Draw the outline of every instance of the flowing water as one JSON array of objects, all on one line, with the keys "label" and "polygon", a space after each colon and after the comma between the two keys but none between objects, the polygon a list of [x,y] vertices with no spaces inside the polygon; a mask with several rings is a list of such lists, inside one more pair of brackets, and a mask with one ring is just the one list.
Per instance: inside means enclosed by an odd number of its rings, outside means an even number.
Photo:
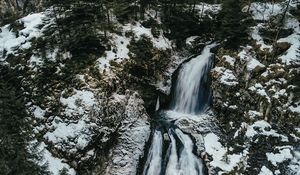
[{"label": "flowing water", "polygon": [[177,81],[175,88],[175,93],[173,101],[173,110],[184,113],[193,114],[203,111],[204,109],[208,107],[209,99],[211,96],[210,88],[208,85],[208,73],[211,68],[212,64],[212,54],[210,50],[213,45],[208,45],[210,46],[206,46],[200,55],[191,60],[182,67],[179,73]]},{"label": "flowing water", "polygon": [[[150,147],[146,163],[144,167],[143,175],[203,175],[203,164],[201,159],[194,154],[194,144],[190,136],[182,132],[179,128],[169,123],[167,128],[154,130],[151,147]],[[196,115],[204,111],[209,106],[211,95],[211,91],[209,85],[209,72],[212,66],[212,53],[209,51],[216,45],[212,44],[205,47],[200,55],[199,55],[183,65],[179,72],[176,84],[171,107],[172,112],[169,118],[177,118],[178,114],[189,114]],[[164,151],[165,138],[166,134],[170,143],[167,145],[168,149]],[[159,107],[159,100],[157,100],[157,110]],[[163,130],[167,130],[165,134]]]}]

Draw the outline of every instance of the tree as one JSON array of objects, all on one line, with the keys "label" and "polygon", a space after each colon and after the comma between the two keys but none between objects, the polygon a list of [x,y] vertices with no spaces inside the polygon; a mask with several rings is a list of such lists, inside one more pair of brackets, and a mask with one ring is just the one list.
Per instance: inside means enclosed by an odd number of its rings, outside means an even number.
[{"label": "tree", "polygon": [[30,137],[32,129],[29,122],[27,113],[25,109],[25,101],[21,91],[15,87],[19,87],[17,85],[14,76],[10,72],[11,70],[5,67],[0,67],[0,175],[32,175],[47,174],[44,167],[41,167],[32,161],[38,159],[38,155],[29,152],[28,147],[28,143],[31,139]]},{"label": "tree", "polygon": [[[106,40],[110,22],[109,17],[108,7],[106,2],[98,0],[96,1],[87,0],[85,1],[71,0],[63,1],[54,0],[50,0],[49,4],[52,4],[54,9],[52,14],[55,19],[55,23],[48,28],[53,32],[51,37],[55,37],[60,48],[65,51],[69,51],[73,57],[82,58],[86,58],[90,54],[97,54],[102,53],[103,48],[102,43]],[[103,35],[100,31],[104,31]]]},{"label": "tree", "polygon": [[297,103],[300,103],[300,60],[299,62],[300,58],[300,46],[297,51],[296,58],[297,58],[296,61],[291,62],[291,63],[290,67],[294,70],[292,72],[293,76],[291,80],[290,79],[290,84],[291,84],[295,87],[292,89],[293,95],[294,93],[294,97],[293,101]]},{"label": "tree", "polygon": [[248,27],[246,23],[246,17],[244,13],[242,12],[242,8],[241,1],[239,0],[224,0],[222,5],[222,9],[219,14],[220,29],[217,33],[217,38],[223,42],[224,47],[228,48],[237,49],[243,42],[247,40],[248,34],[247,29],[248,31]]}]

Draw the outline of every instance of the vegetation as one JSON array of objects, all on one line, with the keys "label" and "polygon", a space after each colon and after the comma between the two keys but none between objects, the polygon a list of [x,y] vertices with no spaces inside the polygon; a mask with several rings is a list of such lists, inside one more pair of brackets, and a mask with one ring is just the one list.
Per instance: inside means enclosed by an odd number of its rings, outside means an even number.
[{"label": "vegetation", "polygon": [[31,139],[30,135],[32,130],[25,107],[25,100],[22,93],[18,87],[20,87],[18,82],[11,73],[9,68],[5,67],[0,67],[0,174],[7,175],[34,175],[47,174],[44,167],[38,165],[33,161],[37,161],[39,157],[35,152],[37,150],[29,150],[29,143]]},{"label": "vegetation", "polygon": [[[293,76],[291,80],[290,81],[291,84],[295,86],[294,87],[292,90],[292,91],[294,95],[294,99],[293,101],[297,103],[299,103],[300,101],[300,67],[299,69],[300,65],[300,61],[296,61],[298,62],[293,62],[291,66],[294,70],[293,72]],[[299,57],[300,57],[300,52],[299,50],[299,55],[296,56]]]},{"label": "vegetation", "polygon": [[[154,37],[160,37],[162,32],[167,38],[176,42],[178,50],[184,48],[186,39],[191,36],[201,36],[194,41],[199,46],[193,46],[194,54],[199,54],[205,42],[215,40],[220,43],[225,50],[231,53],[248,43],[248,29],[252,22],[248,16],[247,12],[242,12],[242,6],[255,1],[247,0],[230,0],[214,1],[222,4],[222,10],[218,15],[213,14],[208,17],[199,12],[198,2],[212,3],[210,0],[199,1],[195,0],[158,0],[154,1],[146,0],[88,0],[84,1],[74,0],[48,0],[48,6],[53,5],[53,12],[51,16],[54,21],[43,33],[43,37],[32,40],[32,47],[27,50],[23,50],[15,56],[11,55],[6,60],[12,65],[10,69],[4,66],[0,67],[0,174],[14,175],[23,174],[33,175],[38,174],[47,174],[44,167],[37,166],[33,160],[39,160],[39,155],[29,153],[36,151],[27,150],[31,137],[31,121],[26,111],[25,102],[28,95],[34,103],[47,105],[47,116],[63,115],[63,109],[59,101],[63,91],[82,88],[77,76],[79,74],[83,76],[87,84],[95,79],[95,89],[100,88],[107,93],[125,93],[125,89],[131,89],[139,92],[145,102],[144,106],[154,112],[158,91],[150,83],[155,82],[162,77],[170,63],[171,50],[160,50],[154,47],[150,37],[142,36],[138,39],[133,37],[128,46],[130,59],[123,61],[124,65],[111,59],[110,64],[114,69],[117,78],[108,83],[102,76],[95,61],[111,48],[109,41],[112,33],[122,33],[118,29],[116,23],[126,24],[138,21],[146,28],[150,28]],[[223,118],[224,124],[223,128],[228,134],[227,142],[232,145],[236,144],[236,139],[232,139],[237,127],[243,122],[251,123],[251,120],[230,115],[233,113],[230,108],[223,109]],[[266,44],[271,44],[279,38],[288,36],[293,33],[292,29],[277,28],[277,21],[269,28],[258,29]],[[291,73],[295,75],[289,83],[294,85],[292,89],[296,103],[300,100],[299,71],[295,71],[299,64],[295,64]],[[94,162],[90,164],[83,161],[75,168],[80,174],[93,168],[99,162]],[[36,56],[44,61],[35,71],[27,63],[31,56]],[[18,31],[25,27],[20,23],[16,22],[11,25],[12,31],[19,35]],[[101,150],[100,156],[107,154],[114,140]],[[54,53],[55,49],[59,49],[54,61],[48,58],[48,52]],[[299,6],[290,12],[300,18]],[[95,145],[101,147],[101,137],[93,139]],[[284,19],[287,12],[279,15],[279,20]],[[240,146],[245,142],[245,137],[240,137]],[[67,174],[67,169],[62,169],[59,174]],[[100,157],[100,162],[105,162],[107,157]],[[127,32],[126,37],[134,36],[132,32]],[[238,111],[239,116],[243,116],[245,111]],[[151,17],[147,14],[151,8]],[[70,53],[68,57],[64,57],[65,53]],[[59,151],[58,155],[65,154]],[[229,123],[230,119],[234,124]],[[117,139],[118,135],[112,138]],[[161,20],[157,20],[158,15]],[[242,99],[233,99],[237,101]]]},{"label": "vegetation", "polygon": [[236,49],[246,41],[248,40],[248,27],[245,19],[246,15],[242,12],[242,4],[241,0],[224,0],[222,4],[222,9],[219,14],[218,21],[219,19],[220,28],[217,33],[217,37],[223,44],[225,48],[229,48]]},{"label": "vegetation", "polygon": [[160,51],[154,48],[152,43],[150,39],[146,36],[142,36],[139,40],[135,41],[136,40],[132,40],[129,47],[132,53],[131,56],[132,62],[127,64],[125,70],[127,70],[129,74],[139,78],[144,78],[148,77],[148,79],[154,78],[164,71],[168,64],[169,54],[168,56],[168,51]]}]

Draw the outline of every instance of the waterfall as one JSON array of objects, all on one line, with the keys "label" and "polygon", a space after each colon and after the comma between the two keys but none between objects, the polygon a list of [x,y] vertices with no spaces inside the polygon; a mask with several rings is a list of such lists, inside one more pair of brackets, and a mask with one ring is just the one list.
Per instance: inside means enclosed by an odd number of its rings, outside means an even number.
[{"label": "waterfall", "polygon": [[163,143],[163,139],[162,134],[160,131],[156,130],[155,131],[153,135],[153,140],[152,144],[150,148],[151,151],[149,152],[148,159],[145,165],[144,172],[143,174],[146,175],[159,175],[161,170],[162,153]]},{"label": "waterfall", "polygon": [[176,144],[176,141],[174,137],[170,132],[169,130],[169,134],[171,142],[171,151],[169,157],[169,159],[166,170],[166,175],[177,175],[178,173],[178,167],[179,169],[178,160]]},{"label": "waterfall", "polygon": [[[190,136],[184,133],[175,125],[169,124],[167,129],[168,141],[164,142],[162,132],[156,129],[154,132],[152,140],[152,144],[149,151],[146,163],[144,167],[143,175],[203,175],[203,164],[201,159],[193,153],[194,144]],[[216,45],[214,44],[206,46],[203,50],[202,53],[183,65],[179,72],[174,94],[174,98],[172,102],[172,111],[175,111],[168,117],[173,117],[179,113],[195,115],[204,110],[208,107],[211,95],[211,91],[209,85],[209,76],[208,74],[212,66],[211,58],[213,54],[209,51]],[[164,155],[164,144],[169,144],[167,154]],[[159,98],[157,101],[156,110],[159,110]]]},{"label": "waterfall", "polygon": [[209,50],[216,45],[212,44],[205,47],[201,54],[194,58],[183,66],[180,70],[175,88],[173,103],[173,109],[179,112],[191,114],[197,113],[202,110],[206,108],[209,101],[211,90],[207,87],[209,77],[208,72],[210,71],[212,64],[212,60],[211,58],[213,54]]},{"label": "waterfall", "polygon": [[194,145],[192,141],[188,135],[184,134],[181,130],[177,129],[176,128],[175,132],[178,137],[183,145],[183,148],[180,155],[179,163],[180,167],[179,170],[179,174],[184,175],[199,175],[203,174],[202,169],[202,161],[197,157],[193,154],[193,149]]},{"label": "waterfall", "polygon": [[173,135],[169,133],[171,141],[171,151],[165,174],[168,175],[201,175],[203,174],[202,169],[202,163],[200,159],[193,154],[193,143],[189,136],[185,134],[180,130],[176,128],[174,134],[178,137],[180,141],[183,144],[180,155],[178,160],[176,141]]}]

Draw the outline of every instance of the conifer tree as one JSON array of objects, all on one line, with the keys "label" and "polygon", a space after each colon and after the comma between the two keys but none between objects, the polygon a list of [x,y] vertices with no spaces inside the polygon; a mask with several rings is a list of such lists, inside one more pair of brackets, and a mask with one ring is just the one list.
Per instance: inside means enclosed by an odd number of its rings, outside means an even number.
[{"label": "conifer tree", "polygon": [[236,49],[246,40],[248,36],[247,32],[248,28],[244,21],[245,21],[246,16],[242,11],[242,5],[240,0],[224,0],[222,5],[222,9],[220,13],[219,12],[220,29],[217,33],[217,37],[221,40],[226,48],[231,48]]},{"label": "conifer tree", "polygon": [[47,174],[44,168],[34,163],[39,157],[34,153],[30,153],[28,149],[29,142],[32,129],[30,126],[28,119],[28,115],[25,109],[24,97],[23,97],[21,92],[17,88],[13,75],[11,75],[8,68],[0,67],[0,175],[34,175]]}]

